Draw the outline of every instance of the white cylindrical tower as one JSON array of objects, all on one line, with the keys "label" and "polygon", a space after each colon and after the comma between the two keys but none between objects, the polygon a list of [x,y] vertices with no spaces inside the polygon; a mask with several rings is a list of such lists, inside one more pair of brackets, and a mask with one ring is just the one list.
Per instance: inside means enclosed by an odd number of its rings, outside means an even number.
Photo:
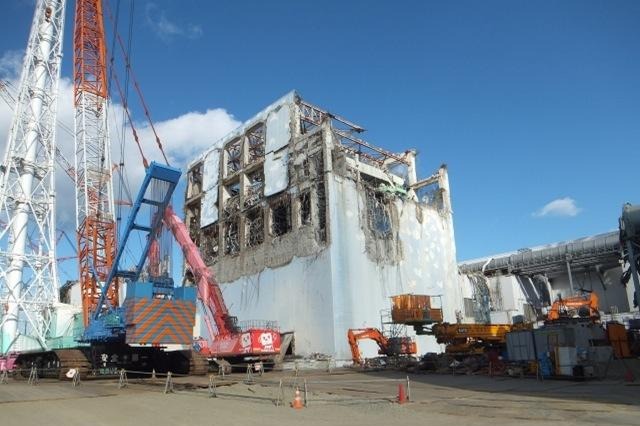
[{"label": "white cylindrical tower", "polygon": [[4,162],[0,168],[2,174],[0,182],[0,223],[3,227],[0,231],[0,298],[4,310],[1,323],[2,337],[1,353],[21,349],[19,336],[25,336],[44,348],[51,319],[52,304],[58,301],[58,290],[55,257],[55,203],[54,170],[56,115],[64,18],[65,0],[38,0],[23,67],[18,99],[9,136]]}]

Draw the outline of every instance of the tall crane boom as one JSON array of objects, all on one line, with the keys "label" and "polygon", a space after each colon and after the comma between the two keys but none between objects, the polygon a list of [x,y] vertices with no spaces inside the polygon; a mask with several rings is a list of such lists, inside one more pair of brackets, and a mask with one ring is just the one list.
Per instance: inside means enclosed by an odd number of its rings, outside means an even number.
[{"label": "tall crane boom", "polygon": [[[75,115],[76,218],[79,265],[79,277],[82,299],[84,320],[86,326],[91,313],[95,311],[101,295],[101,289],[112,265],[116,249],[116,230],[114,216],[114,204],[111,173],[110,146],[107,122],[108,91],[106,73],[106,53],[104,35],[102,0],[77,0],[76,5],[74,36],[74,93]],[[108,283],[106,297],[112,307],[118,305],[118,282]]]},{"label": "tall crane boom", "polygon": [[191,239],[188,228],[170,206],[165,210],[163,219],[164,223],[171,231],[182,250],[185,260],[191,271],[197,288],[197,297],[201,303],[208,336],[207,340],[197,339],[194,345],[202,355],[207,357],[250,358],[269,359],[272,355],[280,353],[281,348],[281,336],[274,324],[257,325],[243,329],[237,325],[236,317],[229,315],[220,287],[216,281],[212,272],[206,265],[196,245]]},{"label": "tall crane boom", "polygon": [[46,338],[51,322],[52,305],[58,300],[58,291],[55,252],[55,189],[54,166],[57,101],[66,0],[39,0],[36,5],[34,17],[25,56],[18,96],[5,156],[0,171],[0,221],[7,226],[0,229],[0,300],[4,309],[1,311],[2,353],[38,347],[46,348]]},{"label": "tall crane boom", "polygon": [[171,231],[182,250],[186,263],[190,268],[195,280],[199,298],[203,306],[205,323],[210,337],[218,335],[229,335],[237,331],[235,326],[236,318],[230,316],[222,295],[220,288],[213,275],[201,257],[198,247],[191,239],[187,228],[183,221],[176,215],[170,205],[165,211],[163,220],[165,224]]}]

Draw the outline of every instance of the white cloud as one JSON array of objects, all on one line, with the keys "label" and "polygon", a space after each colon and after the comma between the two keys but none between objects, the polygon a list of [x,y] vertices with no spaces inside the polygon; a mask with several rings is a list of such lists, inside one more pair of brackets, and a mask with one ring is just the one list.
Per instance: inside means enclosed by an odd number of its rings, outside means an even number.
[{"label": "white cloud", "polygon": [[187,23],[181,26],[167,18],[165,11],[158,8],[157,4],[151,3],[147,3],[145,10],[145,17],[147,25],[149,25],[156,35],[164,41],[167,42],[176,37],[185,37],[189,39],[195,39],[199,38],[204,34],[201,26],[191,23]]},{"label": "white cloud", "polygon": [[19,75],[21,67],[22,67],[24,52],[23,50],[9,50],[0,55],[0,78],[8,80],[16,79]]},{"label": "white cloud", "polygon": [[533,213],[533,216],[538,217],[556,216],[559,217],[575,217],[583,210],[578,207],[575,200],[569,197],[564,197],[553,200],[545,205],[537,211]]},{"label": "white cloud", "polygon": [[[189,161],[240,124],[232,115],[222,108],[216,108],[201,112],[195,111],[186,113],[174,118],[154,123],[166,153],[172,166],[179,167],[185,172],[185,167]],[[64,125],[57,128],[57,145],[70,164],[74,164],[74,141],[73,132],[68,132],[64,128],[73,129],[74,118],[73,97],[73,85],[70,79],[62,77],[59,87],[58,110],[58,122]],[[125,173],[131,193],[134,198],[144,173],[144,167],[128,123],[125,129],[124,153],[125,163]],[[110,107],[109,122],[111,131],[112,163],[118,163],[120,158],[120,144],[122,132],[122,105],[114,102]],[[145,154],[149,161],[155,160],[161,162],[163,160],[156,143],[152,130],[145,120],[134,123]],[[56,190],[57,200],[75,200],[75,189],[71,180],[60,167],[56,164]],[[4,155],[13,112],[4,100],[0,99],[0,155]],[[71,231],[75,228],[75,208],[67,202],[57,202],[57,224],[60,229]],[[15,75],[9,81],[13,89],[19,88],[19,78]],[[132,104],[136,101],[132,96],[130,100]],[[118,195],[114,185],[114,197]],[[7,57],[6,53],[1,58]]]}]

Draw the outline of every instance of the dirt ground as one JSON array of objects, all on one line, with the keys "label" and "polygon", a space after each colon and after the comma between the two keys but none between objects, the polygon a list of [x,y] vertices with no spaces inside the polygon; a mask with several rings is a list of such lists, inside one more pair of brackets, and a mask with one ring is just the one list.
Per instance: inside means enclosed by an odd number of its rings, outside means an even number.
[{"label": "dirt ground", "polygon": [[[147,425],[215,424],[234,425],[372,425],[413,424],[534,425],[541,424],[586,425],[590,424],[625,425],[640,424],[640,386],[619,380],[579,382],[550,380],[542,382],[526,378],[493,378],[478,376],[422,374],[409,375],[411,402],[401,405],[394,402],[400,382],[406,386],[406,374],[390,372],[365,373],[347,370],[337,370],[332,373],[305,371],[295,377],[293,372],[273,372],[254,378],[254,384],[245,384],[245,374],[236,374],[216,379],[216,397],[210,397],[207,377],[187,377],[174,379],[174,393],[164,394],[165,379],[147,380],[129,379],[128,385],[120,390],[117,380],[85,380],[76,388],[69,382],[41,381],[35,386],[11,379],[5,384],[0,384],[0,424],[5,425]],[[296,410],[289,407],[296,385],[303,391],[306,380],[307,408]],[[280,380],[282,380],[283,404],[276,405],[280,392]]]}]

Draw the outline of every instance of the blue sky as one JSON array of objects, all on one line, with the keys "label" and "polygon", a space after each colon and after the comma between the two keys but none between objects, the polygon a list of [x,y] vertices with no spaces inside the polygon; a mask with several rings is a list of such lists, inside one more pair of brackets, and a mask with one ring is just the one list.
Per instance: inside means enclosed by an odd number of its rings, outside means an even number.
[{"label": "blue sky", "polygon": [[[637,157],[640,135],[640,1],[406,1],[398,2],[348,1],[237,1],[139,0],[135,2],[132,63],[155,119],[161,121],[221,107],[237,120],[243,121],[291,89],[297,89],[306,99],[367,127],[366,139],[389,150],[419,149],[418,171],[424,176],[445,162],[449,167],[458,256],[460,260],[613,230],[624,201],[639,203]],[[0,18],[0,54],[25,48],[33,7],[29,0],[7,0]],[[71,76],[71,36],[74,1],[68,7],[63,76]],[[122,0],[123,17],[127,17],[129,1]],[[124,18],[120,30],[126,35]]]}]

